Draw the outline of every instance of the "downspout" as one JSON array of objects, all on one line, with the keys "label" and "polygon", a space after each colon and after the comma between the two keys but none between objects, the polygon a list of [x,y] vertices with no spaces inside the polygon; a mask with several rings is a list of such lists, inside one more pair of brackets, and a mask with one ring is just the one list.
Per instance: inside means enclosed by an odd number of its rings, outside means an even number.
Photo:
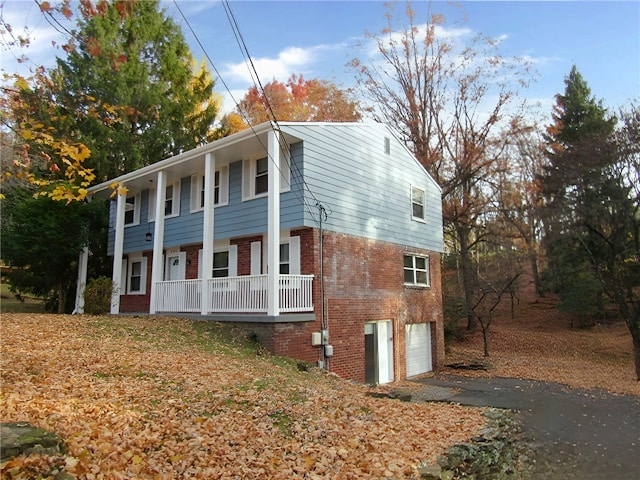
[{"label": "downspout", "polygon": [[320,309],[321,323],[321,331],[322,343],[321,360],[326,370],[330,372],[330,366],[329,361],[330,357],[325,354],[325,348],[329,343],[329,332],[328,319],[325,312],[325,292],[324,269],[324,231],[323,222],[328,217],[325,208],[319,202],[315,204],[319,210],[319,233],[320,237],[319,242],[319,257],[320,289],[321,305]]}]

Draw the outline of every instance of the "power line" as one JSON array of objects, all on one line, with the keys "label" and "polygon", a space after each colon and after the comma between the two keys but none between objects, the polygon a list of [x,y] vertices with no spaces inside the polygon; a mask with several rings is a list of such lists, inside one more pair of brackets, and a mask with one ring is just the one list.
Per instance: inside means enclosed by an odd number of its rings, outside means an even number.
[{"label": "power line", "polygon": [[[222,3],[242,54],[249,69],[249,73],[253,82],[257,89],[261,92],[270,114],[272,124],[275,124],[276,129],[280,132],[279,139],[280,148],[286,153],[285,160],[288,164],[289,170],[298,173],[297,178],[301,179],[303,192],[307,190],[316,204],[320,202],[315,195],[314,195],[297,165],[292,160],[292,154],[289,145],[283,137],[283,133],[267,97],[239,28],[238,24],[232,11],[230,6],[227,1],[223,1]],[[280,167],[270,156],[266,147],[262,142],[250,121],[231,92],[229,87],[216,67],[189,21],[175,0],[173,2],[196,41],[199,46],[218,77],[229,94],[238,111],[244,120],[267,153],[270,160],[283,177]],[[311,203],[306,201],[303,193],[301,198],[294,188],[291,190],[308,212],[316,225],[318,221],[315,217]]]},{"label": "power line", "polygon": [[[222,2],[227,16],[248,69],[255,86],[262,94],[263,100],[266,105],[268,115],[281,133],[282,131],[277,118],[262,84],[256,68],[240,30],[236,19],[228,0],[223,0]],[[307,190],[315,203],[314,207],[321,203],[314,194],[307,183],[302,173],[297,166],[290,162],[289,167],[294,169],[303,183],[303,188]],[[288,154],[288,158],[292,158],[290,148],[287,142],[283,140],[281,135],[281,146]],[[305,205],[314,222],[318,224],[314,216],[311,204],[307,204],[303,199]]]}]

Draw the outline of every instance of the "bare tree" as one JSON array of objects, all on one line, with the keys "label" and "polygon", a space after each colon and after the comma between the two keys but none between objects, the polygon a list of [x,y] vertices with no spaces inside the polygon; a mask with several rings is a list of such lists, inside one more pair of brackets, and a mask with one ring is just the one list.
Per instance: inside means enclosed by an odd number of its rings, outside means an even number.
[{"label": "bare tree", "polygon": [[503,235],[513,239],[515,246],[526,252],[537,296],[542,296],[542,291],[540,277],[540,242],[542,225],[539,211],[542,204],[542,193],[538,176],[542,174],[545,163],[545,145],[538,126],[533,125],[528,127],[515,126],[514,131],[518,133],[513,136],[505,159],[508,163],[508,168],[504,168],[498,179],[497,187],[495,191],[495,200],[496,208],[504,222],[504,230]]},{"label": "bare tree", "polygon": [[516,88],[525,86],[530,67],[523,59],[505,58],[499,54],[499,42],[482,35],[472,35],[469,29],[456,25],[448,26],[444,17],[433,13],[429,3],[416,4],[425,11],[417,13],[408,1],[402,14],[394,13],[395,4],[388,5],[387,26],[380,33],[367,35],[376,44],[377,54],[365,61],[355,59],[350,63],[357,73],[359,87],[372,106],[367,111],[376,120],[395,125],[404,141],[442,188],[445,232],[458,255],[469,329],[474,326],[473,301],[474,270],[472,260],[473,249],[482,239],[482,229],[477,227],[490,202],[488,185],[494,180],[498,169],[503,168],[504,149],[513,133],[508,127],[521,108],[517,103]]}]

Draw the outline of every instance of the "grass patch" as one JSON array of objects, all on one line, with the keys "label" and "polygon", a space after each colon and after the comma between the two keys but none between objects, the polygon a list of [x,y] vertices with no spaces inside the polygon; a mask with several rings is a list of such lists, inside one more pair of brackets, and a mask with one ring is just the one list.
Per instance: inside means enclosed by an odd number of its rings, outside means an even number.
[{"label": "grass patch", "polygon": [[25,297],[17,298],[15,293],[10,291],[10,285],[3,283],[0,286],[0,311],[6,313],[45,313],[45,301],[42,299],[27,296]]}]

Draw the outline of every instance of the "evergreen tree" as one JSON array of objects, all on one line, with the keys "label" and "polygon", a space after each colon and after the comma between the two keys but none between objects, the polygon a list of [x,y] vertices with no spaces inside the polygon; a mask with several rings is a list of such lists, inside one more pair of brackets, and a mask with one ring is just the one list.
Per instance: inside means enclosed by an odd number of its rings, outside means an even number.
[{"label": "evergreen tree", "polygon": [[100,12],[83,10],[84,17],[81,21],[76,48],[70,51],[67,58],[58,60],[56,69],[51,76],[51,87],[58,109],[56,121],[62,122],[92,151],[86,165],[94,168],[98,181],[103,181],[201,145],[212,138],[212,126],[218,111],[219,98],[213,94],[213,83],[210,73],[201,65],[196,65],[179,27],[159,9],[159,0],[149,0],[132,4],[130,11],[124,14],[116,3],[105,4]]},{"label": "evergreen tree", "polygon": [[2,225],[2,260],[14,268],[7,273],[9,283],[16,292],[33,294],[47,299],[47,308],[59,313],[70,312],[73,307],[73,297],[71,292],[75,291],[79,254],[85,246],[89,247],[94,256],[106,258],[106,226],[104,222],[106,215],[106,203],[98,201],[88,203],[74,202],[67,204],[42,196],[35,199],[27,188],[14,190],[3,206]]},{"label": "evergreen tree", "polygon": [[577,227],[581,221],[577,205],[588,208],[584,202],[592,188],[612,161],[607,152],[607,146],[615,126],[615,119],[608,116],[606,109],[592,97],[589,87],[574,65],[565,81],[565,92],[557,96],[551,123],[547,128],[546,142],[548,163],[541,178],[542,191],[545,201],[542,213],[545,229],[545,244],[549,262],[549,270],[553,289],[560,293],[562,307],[577,314],[582,323],[593,321],[594,315],[585,316],[585,311],[576,312],[580,304],[572,300],[577,295],[587,294],[591,300],[588,313],[594,314],[602,311],[602,302],[597,298],[602,296],[603,291],[592,269],[590,259],[582,244],[583,239]]}]

